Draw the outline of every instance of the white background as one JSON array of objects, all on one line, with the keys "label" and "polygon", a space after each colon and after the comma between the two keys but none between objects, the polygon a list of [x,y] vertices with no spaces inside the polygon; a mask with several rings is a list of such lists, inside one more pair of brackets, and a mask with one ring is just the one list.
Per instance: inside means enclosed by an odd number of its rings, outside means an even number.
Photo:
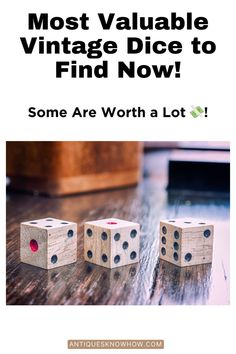
[{"label": "white background", "polygon": [[[5,306],[5,299],[5,140],[216,140],[231,141],[232,156],[231,154],[232,172],[234,174],[235,143],[233,130],[235,115],[234,101],[235,91],[235,81],[234,20],[233,1],[213,1],[207,0],[189,1],[143,1],[137,0],[101,1],[52,1],[46,0],[31,1],[24,0],[1,3],[1,82],[2,92],[0,141],[1,187],[1,266],[2,270],[1,285],[1,320],[2,326],[0,347],[2,353],[67,353],[66,342],[68,338],[85,338],[110,339],[116,338],[165,339],[165,353],[232,352],[234,347],[233,328],[233,321],[235,306],[234,268],[235,262],[232,255],[231,274],[231,306],[193,307],[164,307],[58,306]],[[127,36],[143,37],[148,34],[153,38],[169,41],[178,40],[183,43],[184,49],[181,55],[158,55],[126,57],[122,48],[117,55],[111,56],[111,70],[115,70],[115,65],[118,60],[135,60],[141,64],[163,64],[177,60],[181,61],[181,79],[116,79],[114,74],[110,79],[55,79],[55,60],[80,59],[63,56],[24,55],[19,36],[28,37],[41,34],[50,40],[67,36],[75,40],[92,40],[100,37],[109,40],[117,40],[121,49]],[[26,116],[29,105],[41,108],[63,108],[70,109],[77,105],[83,108],[98,108],[102,105],[115,105],[122,108],[138,106],[149,108],[162,107],[191,109],[192,105],[208,106],[208,118],[190,119],[105,119],[100,116],[93,119],[31,119]],[[181,15],[191,12],[196,16],[208,17],[209,27],[206,31],[155,31],[148,33],[144,31],[127,32],[113,31],[102,32],[96,16],[97,12],[114,12],[120,16],[129,16],[133,11],[145,16],[168,16],[170,12],[176,12]],[[85,11],[90,18],[90,31],[46,31],[42,33],[27,30],[27,16],[29,12],[48,12],[50,16],[78,16]],[[218,49],[214,55],[192,55],[190,43],[194,35],[203,40],[214,40]],[[231,238],[231,254],[235,248],[235,241]],[[235,212],[235,202],[232,197],[231,209]],[[235,234],[235,228],[232,222],[231,236]],[[236,193],[232,183],[232,196]]]}]

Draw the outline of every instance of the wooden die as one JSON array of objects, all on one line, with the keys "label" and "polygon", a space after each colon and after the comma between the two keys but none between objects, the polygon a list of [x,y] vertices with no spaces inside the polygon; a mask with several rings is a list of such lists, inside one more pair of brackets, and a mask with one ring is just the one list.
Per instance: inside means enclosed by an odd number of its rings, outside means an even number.
[{"label": "wooden die", "polygon": [[209,223],[200,219],[186,218],[175,219],[164,220],[160,222],[160,233],[159,256],[162,259],[182,267],[213,262],[212,261],[214,227],[212,223]]},{"label": "wooden die", "polygon": [[70,222],[49,217],[43,219],[35,220],[21,223],[20,244],[20,257],[22,262],[46,269],[54,268],[76,262],[77,258],[77,224]]},{"label": "wooden die", "polygon": [[135,223],[114,218],[100,220],[87,222],[86,221],[84,228],[84,256],[85,260],[107,268],[113,268],[138,262],[139,260],[140,232],[140,224]]}]

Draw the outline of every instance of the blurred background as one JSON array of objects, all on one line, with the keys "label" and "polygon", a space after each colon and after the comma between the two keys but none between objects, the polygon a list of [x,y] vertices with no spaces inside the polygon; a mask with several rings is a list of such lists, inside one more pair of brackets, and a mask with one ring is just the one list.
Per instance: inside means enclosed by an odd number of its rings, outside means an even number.
[{"label": "blurred background", "polygon": [[[230,142],[185,141],[181,142],[155,142],[7,142],[7,296],[7,304],[151,304],[155,305],[170,304],[229,304],[229,227],[230,205]],[[78,222],[78,264],[59,268],[48,272],[19,262],[19,226],[22,221],[42,218],[47,216]],[[102,218],[115,217],[141,223],[141,259],[137,265],[118,268],[114,271],[97,266],[86,264],[81,257],[83,250],[83,222]],[[215,226],[213,264],[181,268],[158,260],[159,223],[162,218],[191,217],[213,221]]]},{"label": "blurred background", "polygon": [[[192,142],[187,141],[183,142],[52,142],[7,142],[7,182],[9,190],[25,191],[37,194],[56,196],[129,186],[139,183],[142,177],[152,176],[159,179],[160,186],[173,190],[187,190],[224,193],[229,193],[230,160],[229,153],[229,142]],[[150,166],[149,160],[153,161]]]}]

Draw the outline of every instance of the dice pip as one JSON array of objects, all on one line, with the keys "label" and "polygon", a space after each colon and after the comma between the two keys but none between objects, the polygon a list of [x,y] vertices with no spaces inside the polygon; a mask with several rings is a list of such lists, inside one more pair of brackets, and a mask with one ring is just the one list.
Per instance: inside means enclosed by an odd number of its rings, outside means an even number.
[{"label": "dice pip", "polygon": [[179,219],[162,220],[160,223],[160,232],[159,255],[160,258],[174,264],[182,267],[212,262],[214,227],[212,223],[209,223],[200,219],[186,218]]},{"label": "dice pip", "polygon": [[84,256],[85,260],[107,268],[113,268],[138,262],[139,258],[140,230],[140,224],[135,223],[114,218],[106,219],[86,222],[84,226]]},{"label": "dice pip", "polygon": [[54,268],[72,263],[77,260],[77,224],[72,222],[57,219],[49,217],[43,219],[35,220],[21,223],[20,244],[20,257],[22,262],[25,263],[47,269]]}]

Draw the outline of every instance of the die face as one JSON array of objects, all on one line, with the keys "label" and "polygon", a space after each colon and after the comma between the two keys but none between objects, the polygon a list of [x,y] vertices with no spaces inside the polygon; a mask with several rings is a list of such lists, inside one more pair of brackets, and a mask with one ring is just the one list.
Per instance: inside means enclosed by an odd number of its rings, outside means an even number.
[{"label": "die face", "polygon": [[21,225],[25,225],[33,227],[42,229],[49,230],[56,228],[65,227],[69,225],[74,225],[74,223],[72,222],[62,220],[51,217],[48,217],[46,218],[35,220],[24,222],[21,223]]},{"label": "die face", "polygon": [[136,263],[139,261],[140,236],[140,227],[138,224],[134,224],[134,225],[123,228],[117,228],[116,230],[112,230],[111,237],[111,246],[112,250],[111,255],[111,268],[113,268],[125,265]]},{"label": "die face", "polygon": [[94,223],[87,222],[84,226],[84,256],[85,260],[102,266],[107,268],[111,268],[111,232],[110,230],[99,225],[95,225]]},{"label": "die face", "polygon": [[206,223],[206,227],[199,231],[195,232],[186,232],[182,234],[181,251],[181,266],[188,266],[200,264],[210,263],[212,262],[213,248],[213,241],[214,229],[213,225],[207,225]]},{"label": "die face", "polygon": [[114,230],[118,228],[125,228],[130,226],[131,227],[136,227],[140,225],[138,224],[133,222],[127,221],[121,219],[113,218],[109,218],[105,219],[92,221],[90,221],[85,224],[89,223],[91,225],[101,227],[108,230]]},{"label": "die face", "polygon": [[25,263],[46,269],[47,269],[47,243],[48,239],[47,234],[47,230],[43,229],[39,229],[35,227],[28,225],[21,224],[20,243],[20,258],[21,262]]},{"label": "die face", "polygon": [[77,259],[77,225],[74,223],[49,217],[47,218],[21,223],[21,261],[33,265],[46,269],[54,268],[75,262]]},{"label": "die face", "polygon": [[169,228],[167,224],[165,222],[161,222],[160,227],[160,241],[159,252],[160,258],[165,260],[168,262],[178,265],[180,265],[181,244],[181,240],[182,234],[181,229],[177,227],[173,228]]},{"label": "die face", "polygon": [[213,225],[205,221],[191,218],[180,219],[164,220],[160,222],[160,239],[159,254],[160,258],[182,267],[213,262],[212,261],[213,245],[213,239],[214,229]]},{"label": "die face", "polygon": [[169,225],[164,221],[160,223],[160,239],[159,254],[160,258],[177,265],[180,266],[180,261],[181,261],[180,257],[181,253],[181,245],[182,231],[180,227]]},{"label": "die face", "polygon": [[48,238],[47,261],[47,268],[50,269],[62,266],[76,262],[77,258],[77,225],[74,223],[70,223],[59,227],[55,227],[51,228],[48,232]]},{"label": "die face", "polygon": [[162,220],[161,223],[166,224],[167,224],[170,229],[173,227],[174,229],[176,228],[181,230],[181,232],[196,232],[204,230],[208,226],[213,226],[212,224],[208,222],[201,219],[199,219],[187,217],[188,218],[182,218],[170,219]]},{"label": "die face", "polygon": [[109,219],[99,220],[85,223],[84,232],[84,256],[85,260],[108,268],[114,268],[129,264],[135,263],[139,261],[140,225],[135,223],[113,218]]}]

